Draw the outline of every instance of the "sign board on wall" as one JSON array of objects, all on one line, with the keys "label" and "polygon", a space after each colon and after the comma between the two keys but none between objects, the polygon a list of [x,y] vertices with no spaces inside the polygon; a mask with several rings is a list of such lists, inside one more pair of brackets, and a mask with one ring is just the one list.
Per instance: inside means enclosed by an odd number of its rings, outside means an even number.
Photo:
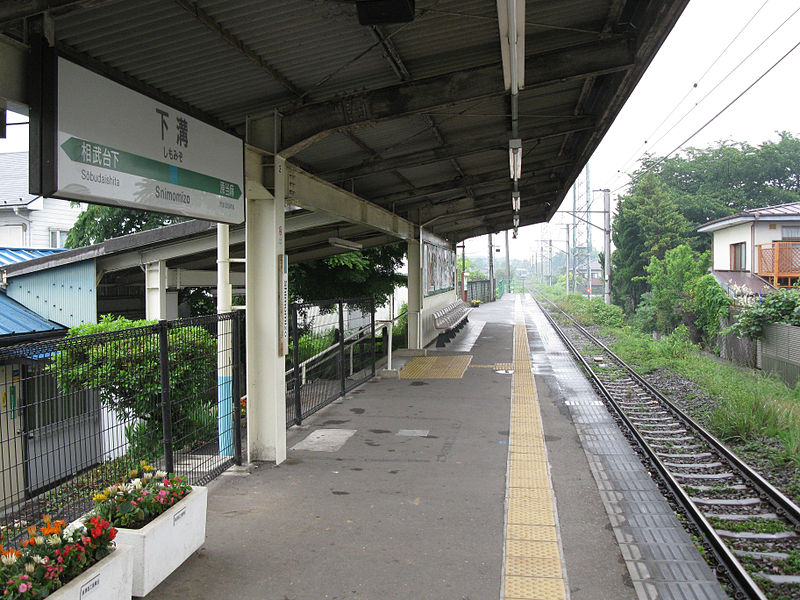
[{"label": "sign board on wall", "polygon": [[425,296],[430,296],[442,292],[455,289],[455,251],[451,249],[424,242],[424,251],[423,288]]},{"label": "sign board on wall", "polygon": [[58,56],[55,92],[55,156],[53,190],[42,190],[44,195],[74,200],[147,210],[226,223],[241,223],[244,219],[243,168],[243,141],[237,137]]}]

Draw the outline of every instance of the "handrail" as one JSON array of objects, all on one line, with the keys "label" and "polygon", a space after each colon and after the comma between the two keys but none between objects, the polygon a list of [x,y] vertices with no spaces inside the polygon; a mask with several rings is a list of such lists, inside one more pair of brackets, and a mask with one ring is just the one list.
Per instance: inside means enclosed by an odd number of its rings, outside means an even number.
[{"label": "handrail", "polygon": [[[285,372],[285,376],[288,376],[293,373],[295,368],[298,367],[302,369],[303,375],[303,384],[305,379],[306,366],[311,362],[329,353],[338,348],[338,344],[334,344],[303,361],[296,366],[294,366]],[[371,324],[360,327],[345,335],[340,343],[345,344],[349,342],[356,342],[368,336],[362,334],[369,330],[371,333]]]}]

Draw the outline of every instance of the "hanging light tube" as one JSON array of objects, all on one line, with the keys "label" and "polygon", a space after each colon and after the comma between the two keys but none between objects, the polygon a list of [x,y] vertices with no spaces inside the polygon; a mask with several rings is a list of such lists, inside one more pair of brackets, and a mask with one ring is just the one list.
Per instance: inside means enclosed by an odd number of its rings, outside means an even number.
[{"label": "hanging light tube", "polygon": [[518,138],[513,138],[509,140],[509,156],[510,178],[515,181],[517,181],[521,178],[522,162],[522,141]]},{"label": "hanging light tube", "polygon": [[517,212],[521,210],[521,205],[520,192],[518,191],[512,191],[512,210]]}]

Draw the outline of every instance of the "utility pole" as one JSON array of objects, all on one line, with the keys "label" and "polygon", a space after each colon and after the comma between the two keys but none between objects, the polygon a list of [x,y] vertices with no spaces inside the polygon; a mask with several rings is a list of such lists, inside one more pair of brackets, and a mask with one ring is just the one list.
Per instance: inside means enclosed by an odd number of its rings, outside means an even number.
[{"label": "utility pole", "polygon": [[610,189],[603,189],[604,205],[604,301],[606,305],[610,305],[610,275],[611,261],[610,257],[611,251],[611,212]]},{"label": "utility pole", "polygon": [[548,286],[552,286],[552,239],[547,241],[549,241],[549,252],[548,273]]},{"label": "utility pole", "polygon": [[489,298],[491,302],[495,301],[495,287],[494,278],[493,255],[492,235],[490,232],[488,235],[489,269],[489,275],[490,291]]},{"label": "utility pole", "polygon": [[587,296],[591,299],[592,284],[591,275],[592,248],[591,241],[592,237],[591,226],[591,209],[592,195],[590,183],[590,175],[589,164],[587,161],[586,168],[586,250]]},{"label": "utility pole", "polygon": [[568,223],[566,226],[566,267],[565,272],[566,288],[566,292],[568,296],[570,292],[570,253],[571,249],[570,244],[570,226]]}]

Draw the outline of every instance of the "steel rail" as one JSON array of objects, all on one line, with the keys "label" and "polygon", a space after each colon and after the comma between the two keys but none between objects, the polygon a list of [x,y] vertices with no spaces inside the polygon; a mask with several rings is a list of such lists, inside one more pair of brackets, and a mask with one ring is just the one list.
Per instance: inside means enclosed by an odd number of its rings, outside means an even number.
[{"label": "steel rail", "polygon": [[[670,472],[614,399],[612,395],[585,359],[546,310],[541,310],[569,350],[581,364],[603,396],[607,400],[648,458],[658,471],[659,475],[693,522],[705,537],[720,564],[726,568],[731,580],[736,586],[740,593],[739,597],[751,600],[768,600],[762,591],[695,504],[680,484]],[[566,313],[555,307],[572,321],[582,333],[598,344],[618,361],[617,357]],[[534,300],[542,308],[535,296]]]},{"label": "steel rail", "polygon": [[756,471],[748,465],[703,427],[672,402],[604,344],[588,332],[570,315],[561,311],[568,318],[594,343],[600,347],[618,363],[634,379],[661,402],[668,406],[674,413],[697,433],[710,445],[734,466],[745,478],[749,479],[754,486],[767,495],[776,507],[782,510],[785,517],[794,523],[795,527],[800,527],[800,507],[766,480]]}]

